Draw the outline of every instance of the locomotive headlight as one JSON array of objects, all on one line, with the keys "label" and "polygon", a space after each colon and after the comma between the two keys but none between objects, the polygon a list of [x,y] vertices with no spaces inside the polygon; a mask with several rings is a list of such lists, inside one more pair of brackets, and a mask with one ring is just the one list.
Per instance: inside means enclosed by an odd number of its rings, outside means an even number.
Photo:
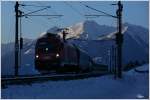
[{"label": "locomotive headlight", "polygon": [[47,51],[48,51],[48,48],[44,49]]},{"label": "locomotive headlight", "polygon": [[57,52],[56,57],[59,57],[59,54]]},{"label": "locomotive headlight", "polygon": [[37,56],[36,54],[36,58],[39,58],[38,54]]}]

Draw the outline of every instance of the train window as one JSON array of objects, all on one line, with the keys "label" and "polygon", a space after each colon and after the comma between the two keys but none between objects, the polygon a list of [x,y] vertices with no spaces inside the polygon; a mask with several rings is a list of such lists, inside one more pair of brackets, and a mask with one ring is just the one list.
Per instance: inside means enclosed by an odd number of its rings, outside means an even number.
[{"label": "train window", "polygon": [[37,45],[37,49],[41,52],[47,52],[54,51],[55,50],[55,46],[52,44],[46,42],[42,42]]},{"label": "train window", "polygon": [[48,43],[45,42],[40,42],[39,45],[44,45]]}]

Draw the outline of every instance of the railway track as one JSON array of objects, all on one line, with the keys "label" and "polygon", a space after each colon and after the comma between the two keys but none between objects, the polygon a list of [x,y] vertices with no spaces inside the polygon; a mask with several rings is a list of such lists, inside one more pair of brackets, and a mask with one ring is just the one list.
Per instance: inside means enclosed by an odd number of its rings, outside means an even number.
[{"label": "railway track", "polygon": [[99,76],[104,75],[109,73],[107,72],[89,72],[87,73],[75,73],[59,74],[54,74],[38,75],[24,75],[16,77],[12,76],[7,77],[3,77],[1,78],[2,88],[3,86],[5,87],[6,85],[19,84],[30,84],[38,82],[42,82],[52,80],[56,81],[61,80],[68,80],[81,79],[91,77]]}]

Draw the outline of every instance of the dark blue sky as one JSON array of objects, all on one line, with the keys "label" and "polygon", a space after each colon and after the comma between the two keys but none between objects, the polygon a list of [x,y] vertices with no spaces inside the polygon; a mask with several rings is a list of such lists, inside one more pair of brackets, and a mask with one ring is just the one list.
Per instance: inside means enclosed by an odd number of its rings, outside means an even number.
[{"label": "dark blue sky", "polygon": [[[39,2],[31,1],[27,1],[25,2],[21,2],[19,3],[25,4],[32,5],[30,4],[39,5],[50,5],[51,7],[50,9],[42,11],[35,14],[61,14],[65,16],[58,18],[49,19],[49,17],[34,17],[22,18],[22,29],[23,37],[28,38],[36,38],[40,35],[39,34],[45,31],[54,26],[63,27],[69,26],[76,23],[87,20],[83,15],[88,14],[102,14],[95,11],[91,10],[87,8],[77,1],[75,2],[70,2],[72,1],[66,2],[62,2],[64,1],[58,2],[51,1],[47,2]],[[148,1],[126,1],[122,2],[124,6],[123,9],[123,20],[124,24],[126,22],[137,25],[140,25],[144,27],[148,28],[148,21],[149,23],[148,16],[149,9],[148,6]],[[14,8],[15,2],[11,1],[4,1],[2,2],[1,3],[1,26],[2,32],[2,43],[11,42],[9,41],[14,41],[15,31],[15,15]],[[107,1],[108,2],[100,1],[94,1],[96,2],[91,1],[85,2],[83,0],[83,3],[90,6],[114,15],[117,8],[116,6],[112,6],[109,4],[115,3],[117,2],[113,2]],[[117,21],[112,18],[106,17],[101,17],[97,18],[93,18],[89,20],[94,20],[98,23],[102,25],[104,24],[106,25],[115,26]],[[33,7],[27,6],[29,7],[20,7],[20,9],[26,13],[32,11],[42,8],[37,7]]]}]

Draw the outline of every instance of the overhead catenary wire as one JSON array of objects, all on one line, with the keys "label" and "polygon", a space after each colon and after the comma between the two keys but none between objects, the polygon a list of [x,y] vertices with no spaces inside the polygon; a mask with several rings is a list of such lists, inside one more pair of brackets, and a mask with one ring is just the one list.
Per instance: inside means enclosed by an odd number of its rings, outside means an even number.
[{"label": "overhead catenary wire", "polygon": [[33,11],[30,12],[26,14],[22,15],[23,16],[29,16],[31,14],[44,10],[49,8],[51,7],[47,7]]},{"label": "overhead catenary wire", "polygon": [[[50,16],[46,15],[30,15],[33,16],[38,16],[43,18],[47,20],[50,19],[58,18],[64,16],[62,15],[48,15]],[[46,23],[48,24],[46,25],[44,24],[40,25],[43,27],[43,26],[48,27],[47,25],[49,25],[47,22],[49,21],[46,21],[42,20],[45,24]],[[23,7],[24,9],[31,12],[31,10],[30,10],[25,7]],[[38,20],[34,21],[37,23],[39,20]],[[52,20],[51,22],[54,24],[55,24]],[[51,18],[46,18],[46,16],[49,17]],[[29,15],[28,15],[29,17],[31,16]],[[38,24],[40,24],[39,22]],[[52,8],[52,7],[51,6],[51,8]],[[41,18],[40,20],[41,21]]]},{"label": "overhead catenary wire", "polygon": [[[52,5],[51,7],[51,12],[52,10],[54,14],[57,14],[55,10],[54,12]],[[41,6],[44,6],[40,3],[37,2],[35,3]]]},{"label": "overhead catenary wire", "polygon": [[[44,27],[48,27],[44,24],[43,23],[38,23],[38,21],[41,21],[41,19],[40,20],[37,20],[34,18],[34,19],[32,19],[30,17],[24,17],[29,20],[28,21],[30,20],[30,24],[31,22],[35,22],[36,23],[36,25],[41,25],[44,28]],[[32,11],[24,7],[23,10],[26,10],[26,11]],[[39,16],[39,17],[42,17],[42,16]],[[45,21],[43,21],[45,23]],[[36,17],[37,18],[37,17]],[[46,22],[47,23],[47,22]]]},{"label": "overhead catenary wire", "polygon": [[[56,15],[56,16],[49,16],[47,18],[45,17],[47,20],[51,20],[51,23],[53,23],[53,25],[59,25],[57,23],[59,19],[59,23],[61,22],[61,23],[65,23],[63,20],[60,19],[65,15],[59,14],[55,11],[54,7],[51,6],[51,11],[54,15]],[[40,3],[36,2],[36,4],[38,4],[38,5],[43,5]],[[58,17],[57,15],[59,15]],[[57,19],[58,19],[58,20]],[[57,21],[56,20],[57,20]],[[60,27],[61,27],[61,26]]]},{"label": "overhead catenary wire", "polygon": [[[34,18],[34,19],[31,19],[32,17],[29,16],[28,17],[25,17],[26,19],[29,19],[25,21],[29,21],[30,23],[34,23],[34,24],[39,25],[42,27],[46,29],[50,27],[48,21],[45,21],[45,20],[48,20],[45,16],[40,16],[35,18],[39,18],[40,17],[40,20],[39,19],[36,19]],[[25,7],[22,7],[22,10],[30,11],[31,12],[32,11]],[[51,23],[56,24],[55,22],[51,21]],[[43,21],[41,23],[38,23],[39,21]],[[53,17],[56,17],[56,16],[53,16]],[[47,23],[47,24],[44,24],[44,23]],[[41,19],[41,18],[43,18]],[[44,19],[46,19],[44,20]],[[42,20],[43,19],[43,20]],[[42,23],[43,22],[43,23]]]},{"label": "overhead catenary wire", "polygon": [[[91,17],[83,15],[85,17],[85,21],[90,19],[93,18],[98,18],[94,16],[89,16]],[[87,12],[87,8],[85,11],[85,8],[82,8],[82,11],[85,13],[90,14]],[[85,7],[79,2],[78,4],[83,7]],[[84,10],[83,11],[83,9],[84,9]]]},{"label": "overhead catenary wire", "polygon": [[[87,18],[92,18],[105,17],[110,17],[114,18],[115,22],[117,20],[117,16],[112,15],[100,10],[98,10],[92,7],[85,4],[81,2],[78,2],[82,5],[85,6],[85,7],[98,12],[103,13],[101,14],[85,14],[84,16]],[[115,3],[115,5],[116,5],[116,4]],[[112,25],[112,24],[111,23],[111,25]],[[116,27],[117,27],[117,26],[116,25]]]},{"label": "overhead catenary wire", "polygon": [[23,6],[27,6],[36,7],[50,7],[52,6],[47,6],[35,5],[31,4],[33,5],[21,4],[19,5]]},{"label": "overhead catenary wire", "polygon": [[69,3],[67,2],[63,2],[68,6],[80,16],[84,18],[86,20],[88,20],[90,18],[97,18],[97,16],[89,16],[91,17],[87,16],[86,16],[74,7]]},{"label": "overhead catenary wire", "polygon": [[79,15],[83,17],[85,16],[75,8],[70,4],[68,2],[64,2],[64,3],[77,13]]},{"label": "overhead catenary wire", "polygon": [[[59,14],[55,11],[54,7],[51,6],[51,12],[56,15],[62,15],[60,16],[48,16],[47,20],[48,18],[48,20],[52,20],[51,23],[53,23],[54,25],[58,22],[55,22],[55,19],[58,19],[60,23],[61,21],[63,20],[59,19],[63,17],[63,15]],[[41,3],[35,2],[39,5],[41,5]],[[64,23],[63,21],[62,23]]]},{"label": "overhead catenary wire", "polygon": [[[57,16],[60,17],[64,15],[50,15],[50,14],[32,14],[32,13],[35,13],[40,11],[42,11],[49,8],[51,8],[51,6],[43,6],[43,7],[45,7],[45,8],[39,9],[39,10],[31,11],[26,14],[25,14],[21,16],[52,16],[53,17],[53,16]],[[42,7],[42,6],[41,6]]]},{"label": "overhead catenary wire", "polygon": [[88,8],[96,11],[104,14],[103,17],[105,15],[110,17],[117,18],[117,16],[112,15],[100,10],[98,10],[92,7],[85,4],[81,2],[80,1],[81,4]]},{"label": "overhead catenary wire", "polygon": [[[25,16],[26,17],[26,16],[40,16],[40,17],[45,17],[46,19],[54,19],[54,18],[59,18],[59,17],[62,17],[63,15],[58,15],[58,14],[57,15],[56,14],[54,15],[54,14],[31,14],[31,12],[34,12],[35,13],[34,11],[31,11],[31,10],[27,10],[30,11],[29,13],[27,13],[28,15]],[[46,18],[46,17],[50,17],[50,18]],[[23,6],[24,8],[27,8]],[[44,9],[41,9],[41,10],[44,10]],[[36,12],[40,10],[37,10]],[[41,4],[38,4],[41,5]],[[46,22],[47,23],[47,21]],[[51,8],[52,8],[52,7]],[[30,14],[29,13],[30,13]]]}]

